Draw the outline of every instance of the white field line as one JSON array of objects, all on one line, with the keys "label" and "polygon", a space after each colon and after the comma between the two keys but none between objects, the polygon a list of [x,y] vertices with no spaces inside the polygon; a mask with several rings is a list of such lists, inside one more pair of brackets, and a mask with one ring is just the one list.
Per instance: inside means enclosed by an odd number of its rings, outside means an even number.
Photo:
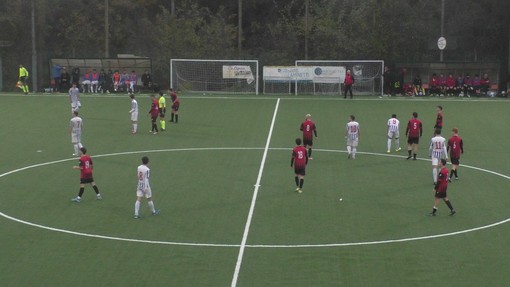
[{"label": "white field line", "polygon": [[238,257],[235,268],[231,285],[233,287],[237,285],[238,278],[242,262],[248,236],[257,198],[258,193],[263,172],[272,135],[279,106],[280,100],[278,97],[276,104],[270,128],[268,134],[262,158],[260,165],[258,176],[255,184],[251,204],[248,215],[239,251]]},{"label": "white field line", "polygon": [[[291,245],[283,244],[265,244],[243,245],[247,248],[321,248],[372,245],[396,243],[432,239],[469,233],[495,227],[510,222],[510,217],[506,219],[490,224],[463,230],[456,231],[448,233],[406,238],[384,240],[357,242],[332,243],[316,244],[295,244]],[[209,243],[189,242],[178,242],[151,240],[145,240],[130,238],[125,238],[94,234],[73,231],[51,227],[30,222],[13,217],[0,211],[0,216],[19,223],[47,230],[80,236],[102,239],[149,244],[155,244],[185,246],[208,247],[238,248],[242,245],[236,244]],[[261,150],[264,148],[258,147],[206,147],[202,148],[161,149],[157,150],[132,151],[97,155],[93,157],[104,157],[133,154],[165,152],[199,151],[216,150]],[[68,158],[44,163],[36,164],[20,168],[0,174],[0,178],[18,172],[43,166],[76,160],[76,158]],[[469,165],[462,164],[463,167],[472,169],[492,174],[506,179],[510,179],[510,177],[501,173]],[[400,158],[405,158],[405,156],[397,155],[392,155],[369,152],[359,152],[357,153],[370,155]],[[347,152],[343,150],[319,149],[314,150],[320,152],[343,153]],[[268,150],[289,150],[289,148],[268,148]],[[431,159],[419,158],[418,160],[429,161]]]}]

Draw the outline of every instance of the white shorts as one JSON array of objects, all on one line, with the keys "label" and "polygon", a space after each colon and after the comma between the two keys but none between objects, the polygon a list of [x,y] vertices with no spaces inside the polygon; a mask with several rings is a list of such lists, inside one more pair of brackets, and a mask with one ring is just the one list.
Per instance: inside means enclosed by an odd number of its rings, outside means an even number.
[{"label": "white shorts", "polygon": [[152,196],[151,188],[150,187],[146,189],[145,192],[142,190],[137,189],[136,193],[137,197],[140,197],[151,198]]},{"label": "white shorts", "polygon": [[439,164],[440,158],[432,157],[431,160],[433,166],[437,166]]},{"label": "white shorts", "polygon": [[358,140],[356,139],[357,140],[348,139],[347,142],[347,146],[357,147],[358,145]]},{"label": "white shorts", "polygon": [[84,85],[87,85],[91,84],[91,81],[89,80],[85,80],[81,83]]},{"label": "white shorts", "polygon": [[92,85],[97,85],[98,83],[98,81],[96,80],[92,81],[91,82]]},{"label": "white shorts", "polygon": [[80,101],[75,101],[77,102],[72,102],[71,105],[72,111],[74,111],[78,110],[81,106],[81,105]]},{"label": "white shorts", "polygon": [[138,117],[138,112],[132,112],[131,115],[131,121],[137,121]]},{"label": "white shorts", "polygon": [[81,141],[81,134],[79,133],[72,133],[72,143],[75,144],[80,143]]},{"label": "white shorts", "polygon": [[395,132],[390,131],[389,133],[388,131],[388,138],[391,139],[394,137],[396,138],[394,139],[399,139],[399,131],[393,131]]}]

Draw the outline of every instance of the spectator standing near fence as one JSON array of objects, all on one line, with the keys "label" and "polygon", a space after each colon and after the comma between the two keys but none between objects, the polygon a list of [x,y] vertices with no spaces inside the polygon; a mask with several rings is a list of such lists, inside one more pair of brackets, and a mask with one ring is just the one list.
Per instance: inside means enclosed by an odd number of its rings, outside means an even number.
[{"label": "spectator standing near fence", "polygon": [[70,86],[70,82],[71,78],[69,73],[66,68],[67,67],[63,67],[61,73],[60,79],[60,83],[59,90],[60,92],[69,90]]},{"label": "spectator standing near fence", "polygon": [[52,85],[53,92],[58,92],[60,88],[61,74],[62,67],[61,66],[57,64],[53,64],[52,69],[52,78],[53,82]]},{"label": "spectator standing near fence", "polygon": [[147,90],[151,88],[152,86],[152,77],[150,73],[147,70],[142,74],[141,78],[143,90]]},{"label": "spectator standing near fence", "polygon": [[347,94],[349,91],[350,95],[351,100],[353,97],[352,87],[354,84],[355,80],[353,76],[352,75],[350,70],[347,70],[346,73],[344,80],[344,98],[347,98]]},{"label": "spectator standing near fence", "polygon": [[79,67],[75,65],[71,71],[72,83],[76,83],[78,85],[80,84],[80,80],[81,72]]},{"label": "spectator standing near fence", "polygon": [[387,66],[385,66],[384,69],[383,77],[384,79],[383,94],[389,96],[391,96],[392,92],[392,81],[393,83],[392,74],[390,68]]}]

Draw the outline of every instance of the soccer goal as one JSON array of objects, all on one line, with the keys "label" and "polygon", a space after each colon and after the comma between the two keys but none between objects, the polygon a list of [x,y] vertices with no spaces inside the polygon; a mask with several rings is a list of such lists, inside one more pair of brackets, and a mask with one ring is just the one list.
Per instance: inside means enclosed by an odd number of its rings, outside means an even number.
[{"label": "soccer goal", "polygon": [[210,93],[233,94],[258,94],[258,60],[211,60],[189,59],[170,59],[170,85],[173,89],[191,93]]},{"label": "soccer goal", "polygon": [[343,83],[346,71],[350,70],[355,79],[355,83],[353,86],[353,92],[360,95],[375,95],[382,96],[383,92],[383,79],[384,61],[380,60],[295,60],[295,67],[307,72],[304,74],[309,76],[305,79],[296,79],[294,82],[296,95],[301,94],[311,94],[318,95],[322,94],[335,95],[342,94],[343,88]]}]

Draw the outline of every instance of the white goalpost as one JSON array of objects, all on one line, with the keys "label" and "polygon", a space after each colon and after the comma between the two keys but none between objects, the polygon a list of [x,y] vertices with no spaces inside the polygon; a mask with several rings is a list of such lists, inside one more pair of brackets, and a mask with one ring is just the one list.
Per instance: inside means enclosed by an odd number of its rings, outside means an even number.
[{"label": "white goalpost", "polygon": [[383,96],[383,81],[384,61],[380,60],[295,60],[295,67],[306,77],[294,78],[294,91],[295,95],[302,94],[311,94],[316,95],[325,94],[334,95],[342,94],[343,90],[343,83],[346,71],[350,70],[355,80],[353,87],[353,92],[362,95],[374,95]]},{"label": "white goalpost", "polygon": [[198,93],[238,94],[258,94],[258,77],[259,71],[258,60],[214,60],[192,59],[170,59],[170,87],[183,92]]}]

